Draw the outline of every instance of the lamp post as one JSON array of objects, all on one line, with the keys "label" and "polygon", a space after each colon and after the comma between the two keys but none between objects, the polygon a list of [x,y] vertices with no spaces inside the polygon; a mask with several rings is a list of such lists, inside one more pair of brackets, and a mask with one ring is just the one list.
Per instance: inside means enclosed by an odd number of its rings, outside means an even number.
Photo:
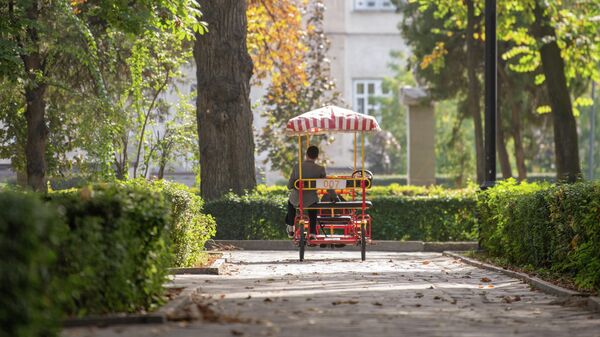
[{"label": "lamp post", "polygon": [[595,113],[596,108],[595,89],[596,83],[592,81],[592,90],[591,95],[593,103],[590,114],[590,123],[589,146],[589,151],[588,174],[588,179],[593,180],[594,178],[594,157],[595,123]]},{"label": "lamp post", "polygon": [[495,185],[496,179],[496,127],[497,105],[497,49],[496,26],[496,0],[486,0],[485,3],[485,117],[484,140],[485,162],[485,180],[480,189],[486,189]]}]

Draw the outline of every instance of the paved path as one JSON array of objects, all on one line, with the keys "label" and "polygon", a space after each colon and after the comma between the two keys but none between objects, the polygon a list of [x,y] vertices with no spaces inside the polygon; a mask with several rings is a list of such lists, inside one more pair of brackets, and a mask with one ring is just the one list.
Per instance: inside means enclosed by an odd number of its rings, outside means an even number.
[{"label": "paved path", "polygon": [[206,320],[154,325],[69,329],[63,332],[64,337],[103,336],[169,336],[174,337],[211,336],[341,336],[540,336],[547,337],[600,336],[600,315],[579,306],[576,302],[566,303],[553,296],[531,290],[528,285],[500,274],[476,268],[436,253],[400,253],[368,252],[366,262],[360,262],[360,252],[307,251],[306,262],[297,262],[297,252],[240,251],[228,253],[231,263],[228,275],[216,276],[179,276],[173,281],[176,286],[200,287],[201,293],[195,298]]}]

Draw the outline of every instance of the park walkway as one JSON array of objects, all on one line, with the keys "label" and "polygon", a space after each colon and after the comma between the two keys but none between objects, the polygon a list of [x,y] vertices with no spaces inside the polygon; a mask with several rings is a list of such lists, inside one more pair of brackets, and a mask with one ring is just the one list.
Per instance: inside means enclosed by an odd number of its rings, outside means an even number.
[{"label": "park walkway", "polygon": [[176,286],[199,287],[200,291],[195,300],[205,319],[156,325],[119,326],[103,328],[85,328],[69,329],[63,332],[64,337],[103,336],[161,336],[180,337],[205,336],[209,337],[230,336],[395,336],[562,336],[600,336],[600,314],[592,312],[574,302],[566,303],[558,298],[532,289],[528,285],[500,274],[476,268],[437,253],[402,253],[368,252],[366,262],[360,262],[360,252],[320,250],[307,252],[306,262],[297,262],[297,251],[238,251],[225,253],[230,262],[227,274],[219,276],[197,275],[178,276],[174,281]]}]

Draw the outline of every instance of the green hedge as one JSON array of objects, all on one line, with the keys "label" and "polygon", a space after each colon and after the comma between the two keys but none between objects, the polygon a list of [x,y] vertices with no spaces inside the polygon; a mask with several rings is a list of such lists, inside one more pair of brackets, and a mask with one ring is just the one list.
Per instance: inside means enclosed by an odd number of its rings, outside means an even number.
[{"label": "green hedge", "polygon": [[102,184],[77,190],[70,190],[49,194],[50,203],[63,210],[69,230],[67,238],[62,242],[57,273],[64,277],[69,290],[68,297],[63,310],[68,315],[102,314],[108,312],[131,312],[143,309],[148,310],[162,301],[163,284],[166,280],[168,267],[172,264],[172,252],[169,248],[171,215],[171,205],[157,189],[138,183],[133,184]]},{"label": "green hedge", "polygon": [[[394,240],[459,241],[476,239],[476,221],[474,216],[475,202],[474,190],[446,190],[440,187],[426,188],[393,184],[387,187],[374,187],[368,195],[374,206],[369,212],[373,219],[373,238],[380,240]],[[214,216],[217,222],[217,239],[286,239],[284,222],[288,190],[283,186],[268,187],[261,185],[251,193],[241,196],[230,194],[219,200],[206,203],[206,212]]]},{"label": "green hedge", "polygon": [[217,223],[217,229],[215,239],[237,239],[241,240],[276,239],[282,239],[287,238],[285,231],[285,221],[287,197],[275,194],[271,195],[260,194],[256,193],[239,196],[231,193],[218,200],[207,202],[205,206],[206,213],[211,214],[215,219]]},{"label": "green hedge", "polygon": [[179,267],[192,267],[206,258],[206,254],[204,250],[205,244],[208,240],[214,236],[216,231],[216,224],[213,217],[204,213],[203,210],[204,204],[203,200],[184,185],[161,180],[154,183],[155,187],[159,188],[172,205],[172,222],[170,238],[174,254],[174,258],[173,265]]},{"label": "green hedge", "polygon": [[0,265],[1,292],[0,309],[2,324],[0,336],[53,336],[61,317],[116,312],[129,312],[154,309],[165,300],[163,285],[167,279],[168,268],[174,265],[192,265],[201,257],[204,244],[215,232],[215,223],[212,217],[202,214],[202,199],[190,192],[187,187],[175,183],[135,181],[97,184],[79,189],[52,192],[43,197],[38,194],[6,191],[0,193]]},{"label": "green hedge", "polygon": [[371,198],[374,207],[368,211],[373,220],[372,233],[374,239],[385,240],[411,240],[434,241],[464,241],[477,240],[477,223],[474,212],[476,204],[475,197],[459,196],[430,196],[424,197],[382,196]]},{"label": "green hedge", "polygon": [[50,336],[56,334],[60,312],[55,304],[61,297],[56,295],[63,291],[61,278],[50,271],[55,270],[57,258],[56,254],[66,235],[66,228],[58,212],[41,201],[37,195],[12,192],[0,192],[0,257],[0,326],[0,336]]},{"label": "green hedge", "polygon": [[545,269],[574,277],[576,284],[582,288],[600,290],[600,182],[579,183],[570,185],[529,184],[525,183],[518,185],[513,181],[506,181],[480,195],[478,206],[481,219],[481,245],[491,256],[502,257],[511,264],[538,269]]}]

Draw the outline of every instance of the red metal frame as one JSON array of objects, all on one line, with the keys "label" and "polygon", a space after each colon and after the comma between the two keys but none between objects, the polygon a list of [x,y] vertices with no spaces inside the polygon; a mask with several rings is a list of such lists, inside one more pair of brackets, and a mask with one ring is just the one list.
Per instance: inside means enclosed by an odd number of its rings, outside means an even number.
[{"label": "red metal frame", "polygon": [[[307,231],[305,239],[308,245],[319,245],[323,244],[330,245],[340,244],[351,245],[359,245],[361,242],[361,226],[364,220],[365,226],[365,233],[367,244],[371,244],[372,232],[372,223],[370,215],[366,214],[366,179],[361,181],[362,200],[362,204],[361,208],[351,209],[337,209],[333,210],[333,215],[331,208],[319,208],[318,216],[324,216],[336,218],[343,216],[351,216],[347,222],[339,221],[317,224],[317,232],[321,227],[324,232],[329,234],[316,233],[316,239],[310,239],[310,234],[309,217],[303,213],[302,198],[303,183],[299,184],[300,202],[299,211],[295,218],[295,232],[293,240],[295,245],[299,245],[301,230]],[[336,191],[338,195],[344,195],[351,196],[352,200],[356,200],[356,192],[354,189]],[[326,191],[319,191],[318,195],[325,195]],[[304,227],[299,225],[301,220],[304,222]],[[338,234],[340,230],[344,234]],[[332,237],[331,232],[336,233]],[[345,177],[335,177],[339,179]]]}]

